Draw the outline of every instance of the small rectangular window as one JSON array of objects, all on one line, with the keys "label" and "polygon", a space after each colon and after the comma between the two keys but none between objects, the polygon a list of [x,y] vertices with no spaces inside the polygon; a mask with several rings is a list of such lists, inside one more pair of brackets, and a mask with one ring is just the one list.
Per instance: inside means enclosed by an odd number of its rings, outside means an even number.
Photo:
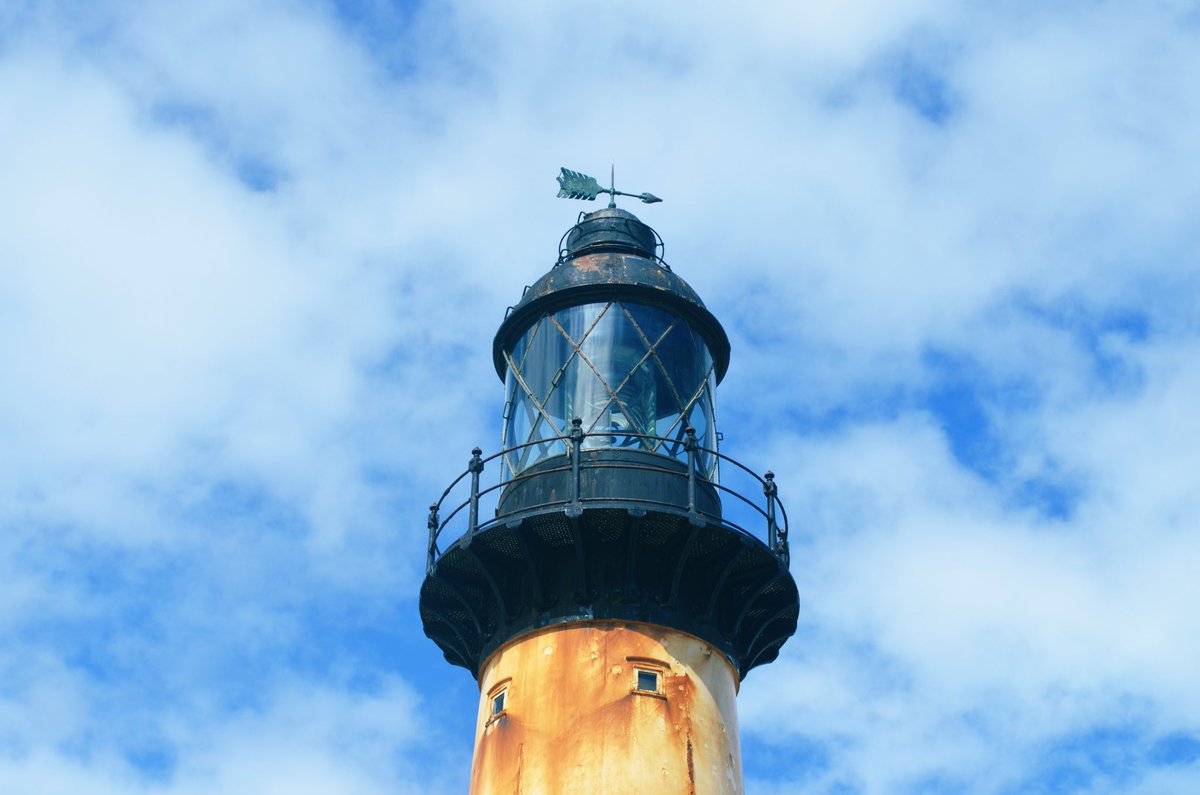
[{"label": "small rectangular window", "polygon": [[506,694],[507,690],[502,690],[492,696],[491,703],[491,717],[496,717],[505,711]]},{"label": "small rectangular window", "polygon": [[655,671],[640,669],[636,669],[636,690],[642,692],[659,693],[659,673]]}]

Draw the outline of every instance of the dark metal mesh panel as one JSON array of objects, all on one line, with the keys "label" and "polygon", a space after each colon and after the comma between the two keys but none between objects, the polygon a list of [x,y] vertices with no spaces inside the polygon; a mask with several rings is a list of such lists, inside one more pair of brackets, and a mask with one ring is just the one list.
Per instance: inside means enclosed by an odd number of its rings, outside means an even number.
[{"label": "dark metal mesh panel", "polygon": [[662,547],[676,534],[679,522],[676,517],[660,514],[651,514],[644,521],[639,536],[639,540],[642,545],[653,547]]},{"label": "dark metal mesh panel", "polygon": [[798,616],[798,610],[796,611],[790,611],[778,617],[772,621],[764,628],[759,637],[761,643],[765,643],[773,641],[778,638],[781,634],[791,631],[794,627]]},{"label": "dark metal mesh panel", "polygon": [[782,581],[776,581],[765,589],[763,593],[765,597],[769,597],[789,593],[790,591],[788,584]]},{"label": "dark metal mesh panel", "polygon": [[528,518],[525,523],[535,537],[544,543],[552,547],[563,547],[573,545],[573,537],[569,522],[562,514],[547,514]]},{"label": "dark metal mesh panel", "polygon": [[477,537],[481,541],[489,548],[511,559],[522,559],[521,546],[513,536],[511,531],[504,527],[497,527]]},{"label": "dark metal mesh panel", "polygon": [[743,622],[743,627],[754,627],[757,631],[757,624],[763,620],[769,612],[767,608],[763,607],[757,607],[748,611]]},{"label": "dark metal mesh panel", "polygon": [[460,550],[452,550],[439,559],[439,567],[445,567],[472,576],[476,576],[480,575],[482,570],[474,555],[463,552]]},{"label": "dark metal mesh panel", "polygon": [[470,622],[470,615],[463,609],[450,606],[442,612],[451,617],[456,625],[463,626]]},{"label": "dark metal mesh panel", "polygon": [[700,531],[696,539],[694,547],[694,554],[696,557],[703,558],[710,554],[728,542],[727,533],[723,530],[710,525]]},{"label": "dark metal mesh panel", "polygon": [[486,599],[490,600],[490,593],[484,585],[473,582],[459,584],[459,590],[463,597],[472,604],[480,604]]},{"label": "dark metal mesh panel", "polygon": [[585,513],[589,533],[603,541],[612,541],[624,535],[628,522],[627,513],[623,511],[606,511],[589,511]]}]

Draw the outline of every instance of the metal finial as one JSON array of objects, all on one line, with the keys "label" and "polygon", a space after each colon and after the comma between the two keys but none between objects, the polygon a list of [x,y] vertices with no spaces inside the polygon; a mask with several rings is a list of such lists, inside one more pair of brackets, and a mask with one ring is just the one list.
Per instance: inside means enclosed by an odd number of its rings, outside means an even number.
[{"label": "metal finial", "polygon": [[606,189],[602,187],[594,177],[578,172],[569,170],[564,167],[560,169],[560,175],[556,178],[560,188],[556,197],[594,201],[600,193],[608,193],[612,198],[608,207],[615,207],[615,195],[621,195],[636,198],[646,204],[662,202],[660,198],[649,193],[636,194],[619,191],[615,189],[615,165],[611,171],[612,187]]}]

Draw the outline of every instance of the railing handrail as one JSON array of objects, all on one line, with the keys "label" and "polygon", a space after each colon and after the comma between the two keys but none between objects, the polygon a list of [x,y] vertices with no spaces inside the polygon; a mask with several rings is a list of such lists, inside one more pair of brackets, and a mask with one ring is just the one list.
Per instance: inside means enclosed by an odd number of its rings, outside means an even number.
[{"label": "railing handrail", "polygon": [[[778,497],[773,473],[769,471],[762,476],[735,459],[698,444],[693,430],[686,426],[684,439],[610,429],[590,433],[582,430],[580,420],[573,420],[571,433],[536,440],[505,448],[485,457],[479,447],[474,448],[467,469],[454,479],[430,509],[428,524],[427,574],[440,554],[438,540],[451,521],[465,508],[469,509],[468,527],[461,537],[469,537],[496,524],[498,517],[480,522],[478,516],[479,498],[518,482],[551,473],[572,472],[574,485],[572,497],[546,502],[545,507],[565,505],[578,511],[581,500],[578,490],[579,470],[600,468],[631,469],[659,472],[688,479],[688,497],[687,514],[715,520],[748,536],[758,538],[755,534],[723,516],[717,516],[698,509],[695,491],[698,476],[715,489],[733,496],[757,512],[767,521],[767,545],[786,565],[788,561],[788,517],[782,502]],[[681,443],[688,454],[685,473],[666,467],[656,467],[643,463],[628,463],[605,460],[585,463],[581,460],[582,440],[594,436],[635,438],[663,442]],[[564,442],[566,464],[546,469],[527,470],[513,476],[481,489],[479,479],[487,464],[513,452],[537,445],[554,444]],[[744,495],[697,472],[697,459],[702,452],[733,465],[758,482],[765,499],[765,508]],[[460,483],[469,477],[471,484],[469,495],[443,518],[440,513],[445,501]],[[603,502],[627,502],[667,507],[680,511],[681,505],[643,498],[603,497]],[[782,524],[775,519],[776,508],[781,516]],[[674,457],[663,455],[670,460],[677,461]]]}]

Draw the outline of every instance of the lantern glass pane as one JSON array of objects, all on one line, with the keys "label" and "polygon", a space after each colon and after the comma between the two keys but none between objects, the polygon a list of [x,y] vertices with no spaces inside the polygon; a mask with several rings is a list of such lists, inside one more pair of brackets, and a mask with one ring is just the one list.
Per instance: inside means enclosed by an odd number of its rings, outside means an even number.
[{"label": "lantern glass pane", "polygon": [[[626,447],[686,460],[683,429],[691,422],[701,447],[715,449],[715,430],[712,418],[712,358],[700,337],[678,315],[643,305],[614,302],[574,306],[543,317],[509,351],[503,444],[507,448],[536,443],[505,455],[506,476],[511,477],[544,459],[567,452],[563,437],[570,432],[572,417],[582,419],[585,448]],[[706,477],[715,478],[715,458],[703,452],[697,466]]]}]

